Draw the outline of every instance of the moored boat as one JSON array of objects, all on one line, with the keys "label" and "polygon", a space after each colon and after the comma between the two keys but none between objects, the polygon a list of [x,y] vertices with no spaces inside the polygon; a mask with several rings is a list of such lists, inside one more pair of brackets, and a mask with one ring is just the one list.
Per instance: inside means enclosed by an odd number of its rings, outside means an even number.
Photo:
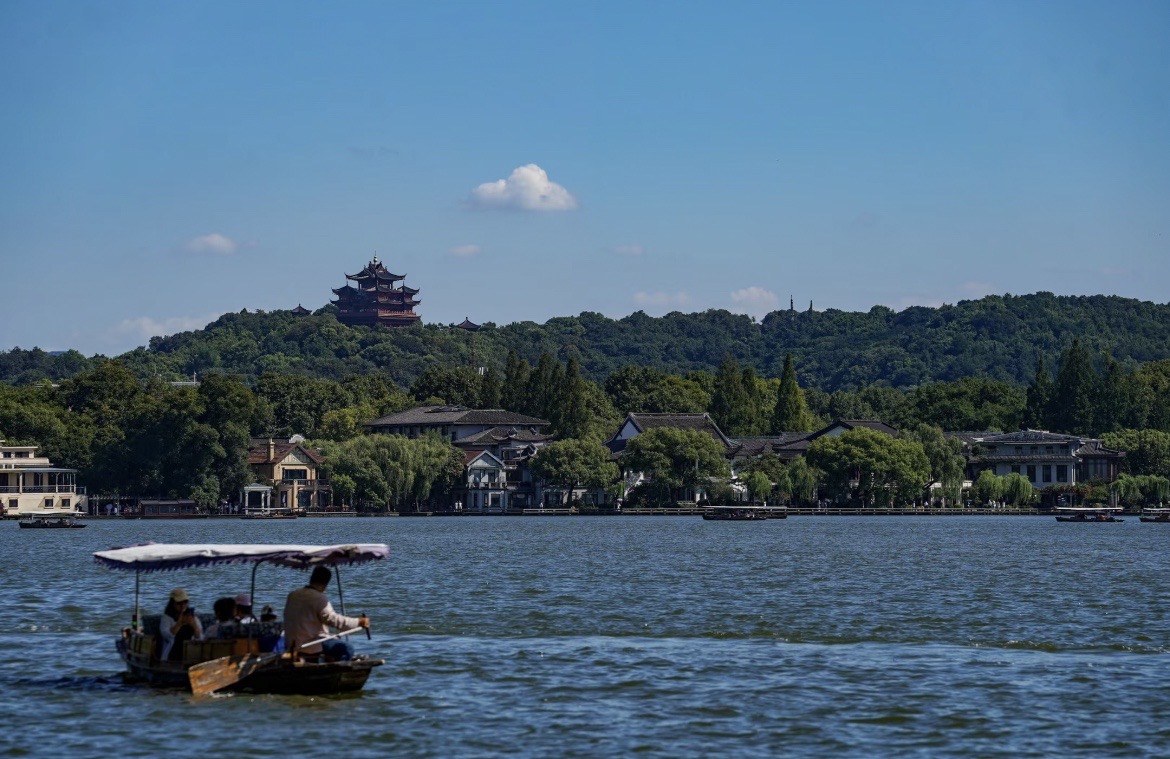
[{"label": "moored boat", "polygon": [[[139,612],[140,574],[193,567],[252,563],[253,595],[255,590],[255,573],[261,564],[268,563],[302,570],[320,565],[332,567],[337,573],[340,566],[384,559],[390,552],[385,544],[360,544],[325,546],[251,544],[148,544],[94,553],[95,561],[106,568],[135,572],[135,599],[131,626],[123,629],[115,645],[126,665],[128,679],[159,687],[184,688],[196,686],[196,673],[200,673],[197,694],[221,690],[259,693],[317,695],[357,691],[365,685],[371,671],[385,660],[358,655],[347,661],[329,661],[300,656],[297,652],[278,653],[272,649],[281,632],[279,623],[273,622],[232,626],[228,637],[184,642],[180,657],[171,661],[160,659],[159,616],[142,617]],[[344,602],[338,573],[339,604],[344,615]]]},{"label": "moored boat", "polygon": [[77,521],[77,512],[45,511],[38,512],[25,512],[18,523],[20,528],[43,529],[68,529],[83,528],[87,525]]},{"label": "moored boat", "polygon": [[702,515],[704,520],[721,521],[747,521],[771,519],[787,519],[787,510],[783,507],[774,507],[755,505],[740,505],[719,505],[705,507]]},{"label": "moored boat", "polygon": [[1139,522],[1165,522],[1170,523],[1170,508],[1152,508],[1144,508],[1139,517]]},{"label": "moored boat", "polygon": [[1114,513],[1122,511],[1121,507],[1094,506],[1096,507],[1057,507],[1058,514],[1055,518],[1059,522],[1097,522],[1101,523],[1112,522],[1124,522],[1124,519],[1114,516]]}]

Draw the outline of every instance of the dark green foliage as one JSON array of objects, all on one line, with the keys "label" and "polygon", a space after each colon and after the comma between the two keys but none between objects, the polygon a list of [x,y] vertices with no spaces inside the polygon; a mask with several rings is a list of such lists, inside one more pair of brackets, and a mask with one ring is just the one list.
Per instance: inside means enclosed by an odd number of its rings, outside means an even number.
[{"label": "dark green foliage", "polygon": [[1044,427],[1049,403],[1053,392],[1052,380],[1045,363],[1043,354],[1037,360],[1035,374],[1027,390],[1023,426],[1032,429],[1040,429]]},{"label": "dark green foliage", "polygon": [[463,406],[470,408],[485,407],[481,402],[482,378],[477,371],[469,367],[449,367],[431,363],[415,381],[411,387],[411,394],[420,403],[431,397],[442,399],[445,404]]},{"label": "dark green foliage", "polygon": [[790,352],[786,356],[775,405],[772,412],[770,429],[772,433],[811,431],[814,421],[805,404],[804,395],[797,381],[793,357]]},{"label": "dark green foliage", "polygon": [[1070,434],[1086,434],[1094,430],[1099,396],[1100,381],[1093,364],[1092,357],[1078,339],[1074,338],[1071,346],[1062,354],[1046,416],[1052,431]]},{"label": "dark green foliage", "polygon": [[710,413],[716,423],[724,433],[732,437],[755,435],[758,425],[759,409],[757,404],[753,402],[753,394],[744,384],[744,375],[737,362],[728,355],[721,364],[715,377],[714,390],[711,400]]},{"label": "dark green foliage", "polygon": [[672,375],[656,369],[628,364],[609,375],[605,382],[605,390],[619,412],[678,413],[701,413],[707,410],[711,396],[697,381]]},{"label": "dark green foliage", "polygon": [[[552,319],[543,324],[520,322],[500,327],[487,325],[473,336],[484,366],[500,365],[510,351],[532,363],[544,352],[563,357],[571,346],[580,361],[583,376],[599,382],[628,363],[685,376],[694,371],[714,371],[726,354],[764,376],[779,376],[782,357],[791,352],[799,361],[806,388],[855,391],[879,381],[896,388],[977,376],[1023,384],[1033,379],[1038,353],[1051,367],[1075,335],[1092,355],[1107,350],[1127,370],[1143,362],[1170,359],[1170,306],[1110,296],[1061,296],[1039,293],[1025,296],[992,296],[937,308],[914,307],[895,313],[882,307],[861,313],[834,310],[770,314],[758,326],[748,317],[717,310],[652,318],[640,312],[616,321],[595,313]],[[331,308],[299,318],[287,312],[225,314],[203,330],[152,339],[149,345],[120,357],[136,376],[176,379],[215,369],[253,379],[266,371],[336,379],[380,370],[399,386],[410,386],[428,365],[469,366],[472,334],[442,325],[417,325],[403,329],[348,327],[337,322]],[[72,352],[54,356],[35,350],[0,353],[0,381],[23,384],[46,378],[61,380],[93,367],[93,361]]]}]

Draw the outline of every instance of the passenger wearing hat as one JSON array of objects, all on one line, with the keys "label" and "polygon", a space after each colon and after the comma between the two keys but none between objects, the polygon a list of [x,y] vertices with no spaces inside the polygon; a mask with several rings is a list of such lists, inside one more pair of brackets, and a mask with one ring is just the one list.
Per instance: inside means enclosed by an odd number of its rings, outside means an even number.
[{"label": "passenger wearing hat", "polygon": [[182,642],[189,640],[201,640],[203,636],[202,626],[195,612],[191,607],[188,594],[183,588],[175,588],[169,595],[168,602],[160,621],[159,630],[162,646],[160,653],[160,660],[180,660],[182,656]]},{"label": "passenger wearing hat", "polygon": [[237,623],[242,624],[249,624],[258,622],[252,613],[252,600],[250,594],[242,593],[235,597],[235,606],[236,610],[235,614]]}]

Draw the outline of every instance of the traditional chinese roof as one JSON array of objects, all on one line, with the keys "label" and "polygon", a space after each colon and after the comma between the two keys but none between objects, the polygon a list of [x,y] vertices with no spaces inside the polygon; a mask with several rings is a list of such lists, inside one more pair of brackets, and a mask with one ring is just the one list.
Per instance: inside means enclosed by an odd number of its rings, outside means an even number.
[{"label": "traditional chinese roof", "polygon": [[826,434],[836,427],[842,427],[848,430],[860,428],[868,428],[892,436],[897,436],[899,433],[897,429],[883,422],[876,420],[858,420],[836,419],[824,428],[815,432],[809,434],[807,438],[810,442]]},{"label": "traditional chinese roof", "polygon": [[791,432],[773,436],[738,438],[732,441],[732,445],[728,453],[732,458],[743,457],[753,457],[765,454],[776,454],[793,443],[807,439],[810,433],[800,432]]},{"label": "traditional chinese roof", "polygon": [[525,429],[519,429],[514,426],[497,426],[459,439],[453,442],[458,446],[486,446],[496,445],[506,442],[533,443],[543,443],[554,439],[554,435],[535,432]]},{"label": "traditional chinese roof", "polygon": [[299,449],[314,463],[319,464],[323,462],[323,457],[315,451],[298,443],[294,443],[284,440],[272,440],[273,455],[269,457],[269,440],[265,438],[252,438],[250,442],[247,458],[247,463],[251,465],[274,464],[284,460],[294,450]]},{"label": "traditional chinese roof", "polygon": [[422,406],[383,417],[364,423],[364,427],[378,427],[411,425],[426,426],[461,425],[523,426],[549,426],[549,421],[513,412],[497,409],[472,409],[461,406]]},{"label": "traditional chinese roof", "polygon": [[1068,442],[1078,442],[1084,439],[1082,437],[1039,430],[1024,429],[1019,431],[1000,434],[993,434],[976,441],[984,443],[997,444],[1050,444]]},{"label": "traditional chinese roof", "polygon": [[658,428],[666,428],[696,430],[707,433],[726,448],[730,448],[733,444],[732,440],[725,435],[707,413],[656,413],[630,412],[613,438],[605,444],[613,453],[619,453],[625,450],[628,439],[617,439],[617,435],[628,423],[632,423],[639,433]]},{"label": "traditional chinese roof", "polygon": [[294,314],[299,316],[302,315],[307,315],[313,313],[308,309],[304,308],[300,303],[298,306],[290,311]]},{"label": "traditional chinese roof", "polygon": [[346,278],[355,281],[363,281],[371,279],[378,281],[396,281],[405,279],[405,275],[399,275],[391,273],[379,260],[375,255],[372,260],[356,275],[345,274]]},{"label": "traditional chinese roof", "polygon": [[465,319],[455,327],[469,331],[477,331],[480,329],[480,325],[476,324],[465,317]]}]

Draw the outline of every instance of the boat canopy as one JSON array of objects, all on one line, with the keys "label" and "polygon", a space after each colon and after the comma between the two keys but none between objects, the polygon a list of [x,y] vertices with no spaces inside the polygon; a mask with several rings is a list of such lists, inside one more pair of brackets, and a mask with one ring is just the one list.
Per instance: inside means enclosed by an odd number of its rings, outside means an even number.
[{"label": "boat canopy", "polygon": [[139,545],[94,553],[96,563],[111,569],[140,572],[149,572],[228,564],[269,562],[292,568],[303,569],[317,565],[349,565],[384,559],[390,554],[387,544],[299,545],[259,544],[148,544]]},{"label": "boat canopy", "polygon": [[1089,513],[1112,512],[1123,511],[1124,506],[1108,506],[1100,505],[1102,506],[1082,507],[1056,506],[1056,510],[1061,512],[1080,513]]},{"label": "boat canopy", "polygon": [[60,510],[44,511],[33,511],[19,512],[18,516],[22,517],[41,518],[74,518],[82,515],[81,511]]}]

